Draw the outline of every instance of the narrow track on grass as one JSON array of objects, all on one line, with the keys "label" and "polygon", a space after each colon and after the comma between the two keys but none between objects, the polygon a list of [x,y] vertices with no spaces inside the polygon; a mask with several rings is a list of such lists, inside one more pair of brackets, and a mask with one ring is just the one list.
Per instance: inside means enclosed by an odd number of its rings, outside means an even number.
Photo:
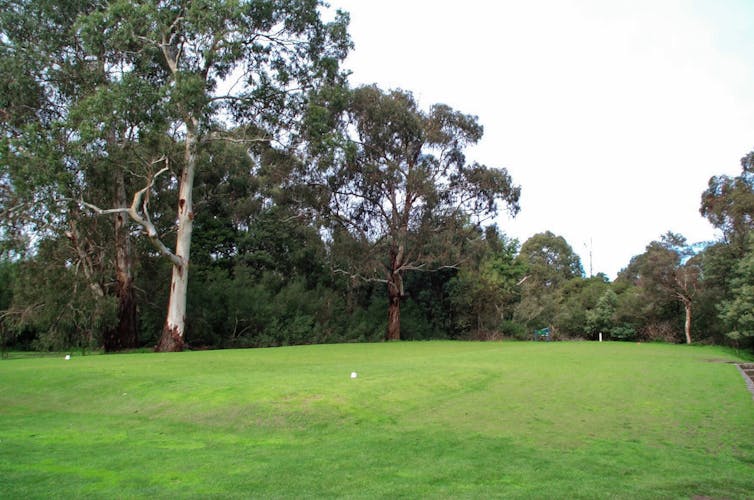
[{"label": "narrow track on grass", "polygon": [[748,389],[751,393],[754,399],[754,363],[744,363],[742,364],[736,364],[736,365],[744,378]]}]

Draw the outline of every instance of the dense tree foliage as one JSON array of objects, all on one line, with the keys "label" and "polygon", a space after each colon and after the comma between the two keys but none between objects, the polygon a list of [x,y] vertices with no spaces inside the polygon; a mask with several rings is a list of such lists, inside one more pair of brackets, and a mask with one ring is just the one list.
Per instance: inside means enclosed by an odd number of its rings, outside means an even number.
[{"label": "dense tree foliage", "polygon": [[[338,65],[351,45],[346,30],[347,16],[339,12],[330,23],[321,20],[318,0],[243,2],[124,1],[59,3],[42,1],[7,1],[2,4],[2,65],[20,76],[4,88],[4,156],[9,159],[2,174],[8,181],[10,194],[29,191],[26,202],[35,205],[40,195],[49,197],[44,209],[60,227],[67,225],[80,254],[85,254],[85,236],[72,232],[70,215],[85,207],[98,213],[115,215],[116,269],[120,295],[131,294],[132,268],[126,218],[140,226],[159,253],[173,265],[166,321],[158,346],[159,350],[181,350],[184,340],[190,252],[194,223],[193,186],[202,151],[209,142],[223,140],[290,145],[308,88],[341,82]],[[150,194],[163,185],[177,192],[177,210],[170,240],[152,221]],[[93,199],[94,178],[114,178],[115,194],[111,200]],[[144,178],[130,201],[126,199],[125,172],[140,174]],[[157,177],[167,171],[175,174],[175,182],[157,184]],[[20,107],[13,98],[25,92],[36,98]],[[225,134],[230,122],[245,133]],[[30,181],[24,177],[30,170],[35,177]],[[13,200],[13,209],[24,205]],[[65,209],[57,205],[67,199]]]},{"label": "dense tree foliage", "polygon": [[754,239],[750,236],[745,255],[736,263],[733,276],[730,281],[731,289],[731,298],[720,303],[719,308],[721,318],[729,329],[729,336],[736,341],[754,339]]},{"label": "dense tree foliage", "polygon": [[628,267],[622,271],[621,278],[630,281],[639,288],[646,312],[654,316],[662,316],[662,309],[671,308],[675,300],[682,305],[685,317],[684,326],[684,334],[687,343],[691,343],[692,304],[701,284],[701,260],[694,257],[693,249],[687,244],[684,237],[669,232],[658,241],[650,242],[644,254],[634,257]]},{"label": "dense tree foliage", "polygon": [[439,266],[457,265],[461,257],[457,254],[468,221],[476,221],[496,214],[499,203],[515,214],[518,210],[519,188],[514,185],[506,170],[465,162],[464,149],[482,139],[483,129],[475,117],[458,112],[445,105],[435,104],[427,111],[422,111],[410,93],[398,90],[385,92],[375,86],[365,86],[352,90],[323,92],[310,108],[309,119],[312,142],[311,153],[317,167],[308,183],[318,189],[325,202],[321,211],[334,232],[346,233],[335,237],[348,240],[352,251],[360,257],[345,271],[350,274],[386,283],[388,296],[388,325],[386,339],[400,340],[400,304],[405,295],[404,278],[408,271],[428,271]]},{"label": "dense tree foliage", "polygon": [[[136,346],[136,318],[129,238],[122,216],[111,225],[94,221],[84,213],[77,201],[85,196],[93,202],[120,205],[125,193],[125,180],[120,169],[113,166],[120,160],[118,150],[126,142],[131,114],[113,114],[109,124],[102,124],[99,144],[84,141],[93,135],[91,123],[79,128],[86,106],[79,106],[106,78],[106,68],[88,56],[78,39],[70,35],[77,33],[77,20],[96,9],[94,2],[82,1],[69,2],[25,2],[5,1],[0,4],[0,29],[3,35],[0,50],[0,62],[5,76],[1,89],[0,154],[4,160],[0,166],[0,205],[2,209],[1,237],[4,251],[23,256],[43,239],[48,239],[46,251],[33,255],[34,265],[20,265],[17,270],[18,282],[42,288],[16,292],[14,324],[21,326],[28,318],[57,316],[55,309],[66,302],[58,300],[38,300],[34,293],[42,294],[44,289],[36,276],[24,277],[28,273],[59,273],[57,267],[66,264],[76,270],[75,280],[86,282],[86,286],[72,288],[93,295],[83,301],[100,302],[115,295],[118,302],[117,320],[102,336],[106,350]],[[31,307],[38,312],[34,315],[16,314]],[[109,158],[99,153],[106,148],[110,150]]]},{"label": "dense tree foliage", "polygon": [[723,335],[738,345],[754,347],[751,318],[752,252],[752,231],[754,227],[754,150],[741,159],[741,173],[736,177],[718,176],[710,178],[709,186],[702,196],[701,213],[723,233],[723,239],[705,250],[702,256],[702,268],[705,285],[704,302],[709,317],[720,321],[710,322],[709,327],[719,341]]},{"label": "dense tree foliage", "polygon": [[570,279],[583,276],[583,270],[580,259],[563,236],[558,236],[549,231],[534,235],[522,245],[518,258],[527,267],[528,279],[545,288],[558,288]]},{"label": "dense tree foliage", "polygon": [[409,91],[350,86],[339,65],[350,48],[346,14],[330,11],[320,0],[187,1],[0,0],[0,207],[0,349],[103,349],[107,352],[158,344],[162,349],[269,346],[392,339],[530,339],[534,330],[549,327],[554,338],[726,343],[754,348],[754,151],[742,158],[739,176],[713,176],[701,197],[700,212],[722,233],[719,241],[694,246],[670,231],[629,261],[613,283],[604,275],[585,277],[579,257],[564,238],[546,230],[520,243],[491,222],[499,209],[518,212],[519,189],[505,170],[468,162],[464,153],[481,139],[483,130],[477,118],[438,104],[423,110]]},{"label": "dense tree foliage", "polygon": [[484,238],[479,240],[479,245],[469,261],[462,266],[455,277],[449,282],[451,305],[455,311],[454,324],[459,331],[474,332],[474,338],[499,338],[513,319],[514,308],[520,299],[518,283],[523,277],[527,267],[516,259],[519,243],[498,232],[497,226],[490,226],[485,230]]},{"label": "dense tree foliage", "polygon": [[527,270],[520,283],[521,291],[521,299],[516,308],[514,318],[529,329],[540,329],[544,327],[555,329],[555,320],[559,310],[559,303],[563,297],[563,288],[571,279],[581,277],[583,273],[579,257],[563,237],[555,235],[551,231],[535,234],[524,243],[517,257],[517,262]]},{"label": "dense tree foliage", "polygon": [[723,235],[723,242],[742,250],[746,243],[748,234],[754,229],[754,151],[741,158],[742,173],[737,177],[723,176],[713,176],[709,181],[708,187],[702,195],[700,211]]}]

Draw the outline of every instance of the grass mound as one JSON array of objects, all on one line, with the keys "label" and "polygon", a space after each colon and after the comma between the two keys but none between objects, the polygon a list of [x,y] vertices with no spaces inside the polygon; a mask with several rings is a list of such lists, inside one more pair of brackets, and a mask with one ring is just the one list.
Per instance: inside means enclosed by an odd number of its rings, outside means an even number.
[{"label": "grass mound", "polygon": [[662,497],[747,497],[754,489],[754,404],[730,352],[715,348],[621,343],[488,343],[430,342],[315,346],[270,349],[105,356],[2,360],[0,364],[0,469],[4,498],[90,497],[227,498],[270,497],[509,497],[653,498]]}]

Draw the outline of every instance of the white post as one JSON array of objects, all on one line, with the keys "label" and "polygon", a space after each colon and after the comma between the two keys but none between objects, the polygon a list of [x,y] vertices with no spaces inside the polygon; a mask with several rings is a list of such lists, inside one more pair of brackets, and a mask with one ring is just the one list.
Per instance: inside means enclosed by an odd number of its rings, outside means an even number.
[{"label": "white post", "polygon": [[599,342],[602,342],[603,340],[602,336],[602,332],[600,332],[599,335]]}]

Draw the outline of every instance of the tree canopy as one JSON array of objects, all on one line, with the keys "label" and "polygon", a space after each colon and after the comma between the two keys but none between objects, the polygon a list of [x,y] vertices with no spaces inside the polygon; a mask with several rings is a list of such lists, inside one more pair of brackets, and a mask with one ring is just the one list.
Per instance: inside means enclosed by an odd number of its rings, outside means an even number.
[{"label": "tree canopy", "polygon": [[514,215],[518,210],[519,190],[505,169],[488,167],[477,163],[467,163],[463,150],[481,139],[483,130],[475,117],[456,111],[445,105],[435,104],[427,111],[421,110],[411,93],[400,90],[384,91],[375,86],[365,86],[350,90],[322,92],[312,104],[309,115],[312,144],[312,157],[317,166],[309,183],[317,189],[324,202],[320,210],[334,231],[345,231],[358,249],[359,265],[346,272],[386,282],[388,294],[388,340],[400,339],[400,302],[404,294],[404,274],[409,271],[428,271],[439,266],[455,266],[458,262],[459,237],[467,224],[479,224],[484,218],[495,215],[501,203]]},{"label": "tree canopy", "polygon": [[[330,23],[322,20],[320,12],[324,5],[317,0],[169,2],[114,1],[70,3],[63,10],[48,2],[7,2],[3,15],[3,65],[20,70],[20,79],[9,83],[4,97],[8,102],[23,90],[36,97],[26,105],[8,104],[3,150],[10,159],[3,173],[17,194],[26,187],[33,204],[49,185],[46,209],[64,225],[68,214],[85,207],[99,214],[114,214],[122,223],[125,216],[141,227],[157,251],[173,264],[168,310],[159,350],[180,350],[183,345],[190,252],[194,221],[193,186],[201,150],[214,140],[273,143],[280,148],[294,148],[297,121],[303,108],[307,91],[319,85],[341,82],[339,63],[350,49],[346,14],[338,12]],[[176,189],[177,199],[173,249],[166,237],[174,228],[157,228],[149,204],[151,192],[162,188]],[[91,198],[92,179],[106,167],[116,179],[117,195],[104,206],[101,200]],[[123,177],[128,173],[144,177],[130,200],[126,200]],[[168,171],[177,182],[159,183],[157,178]],[[57,209],[61,200],[68,200],[67,211]],[[38,24],[29,26],[26,18],[39,19]],[[117,251],[125,253],[123,235]],[[66,190],[58,179],[66,173]],[[36,43],[37,33],[45,43]],[[35,177],[27,182],[29,170]]]},{"label": "tree canopy", "polygon": [[160,351],[196,347],[250,347],[306,343],[441,338],[478,339],[531,338],[533,330],[549,327],[554,338],[715,342],[754,347],[750,317],[754,216],[754,151],[742,157],[740,174],[713,176],[701,196],[700,211],[721,233],[720,240],[695,245],[671,231],[648,244],[612,282],[605,275],[585,276],[579,256],[556,228],[534,234],[522,243],[507,235],[500,212],[517,215],[521,190],[506,169],[469,161],[466,153],[484,138],[479,118],[438,103],[424,108],[410,91],[367,85],[352,88],[341,64],[351,48],[347,13],[332,10],[320,0],[91,1],[0,0],[0,217],[0,347],[38,349],[101,348],[109,352],[156,344]]}]

